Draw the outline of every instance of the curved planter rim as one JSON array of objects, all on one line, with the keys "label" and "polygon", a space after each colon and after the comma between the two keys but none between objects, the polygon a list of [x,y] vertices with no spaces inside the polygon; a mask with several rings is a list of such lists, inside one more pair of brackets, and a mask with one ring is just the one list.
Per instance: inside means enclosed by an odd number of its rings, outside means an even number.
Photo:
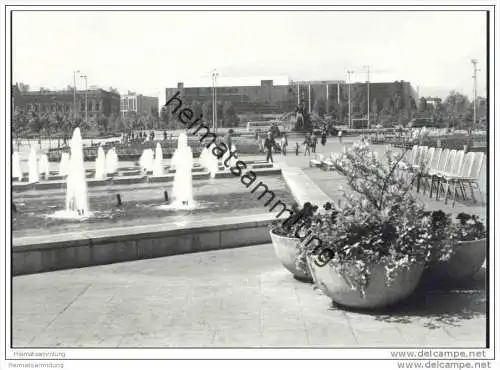
[{"label": "curved planter rim", "polygon": [[[328,263],[321,267],[316,265],[309,255],[308,261],[314,281],[322,292],[330,298],[335,303],[341,306],[360,309],[376,309],[388,306],[399,302],[411,295],[418,285],[425,266],[424,262],[417,261],[411,264],[407,267],[396,270],[394,279],[389,286],[386,283],[386,278],[385,263],[381,262],[373,263],[369,265],[370,273],[369,281],[366,287],[364,295],[350,284],[349,279],[343,274],[339,270],[340,265]],[[349,270],[350,264],[346,263],[342,266]]]},{"label": "curved planter rim", "polygon": [[302,281],[311,282],[313,281],[309,270],[305,273],[297,268],[296,265],[297,246],[300,242],[299,238],[283,236],[275,233],[273,229],[270,229],[270,234],[272,241],[273,248],[278,258],[282,264],[287,270],[293,274],[295,278]]}]

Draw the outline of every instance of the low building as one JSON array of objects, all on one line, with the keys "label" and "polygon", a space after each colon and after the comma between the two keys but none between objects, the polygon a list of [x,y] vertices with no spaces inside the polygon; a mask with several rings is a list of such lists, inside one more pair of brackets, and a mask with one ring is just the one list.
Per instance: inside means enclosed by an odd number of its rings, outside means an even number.
[{"label": "low building", "polygon": [[[93,89],[85,91],[80,90],[76,91],[76,108],[75,105],[75,95],[73,90],[49,91],[50,90],[30,91],[21,91],[16,84],[12,92],[13,103],[13,109],[43,113],[56,113],[67,114],[72,116],[75,109],[77,116],[84,117],[86,112],[89,119],[96,118],[102,115],[108,117],[113,114],[119,115],[120,110],[120,95],[114,92],[110,92],[103,89]],[[87,107],[84,105],[87,100]]]},{"label": "low building", "polygon": [[131,112],[149,114],[157,114],[159,101],[158,97],[150,97],[130,92],[127,94],[121,96],[120,107],[120,111],[122,116],[124,116]]}]

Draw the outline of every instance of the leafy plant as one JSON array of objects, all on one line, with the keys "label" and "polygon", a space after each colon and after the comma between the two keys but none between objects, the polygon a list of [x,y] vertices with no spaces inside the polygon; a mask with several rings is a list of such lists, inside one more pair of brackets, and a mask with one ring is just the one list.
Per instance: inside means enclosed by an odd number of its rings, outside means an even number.
[{"label": "leafy plant", "polygon": [[478,216],[468,214],[464,213],[459,213],[456,218],[460,222],[454,222],[449,225],[448,231],[450,238],[454,241],[470,241],[482,239],[486,237],[486,228],[484,224]]},{"label": "leafy plant", "polygon": [[319,241],[319,245],[315,244],[303,249],[302,253],[311,256],[315,263],[320,266],[328,264],[334,268],[350,282],[352,288],[364,294],[371,275],[371,266],[376,263],[383,263],[386,269],[386,284],[390,285],[399,270],[410,267],[415,263],[429,261],[432,257],[445,258],[450,254],[442,250],[442,241],[446,224],[442,225],[441,213],[431,214],[426,213],[423,205],[419,204],[409,191],[413,180],[399,174],[405,152],[399,155],[388,150],[382,160],[369,147],[364,146],[354,146],[350,151],[337,156],[333,162],[334,169],[345,176],[353,194],[343,194],[343,205],[312,215],[310,231]]}]

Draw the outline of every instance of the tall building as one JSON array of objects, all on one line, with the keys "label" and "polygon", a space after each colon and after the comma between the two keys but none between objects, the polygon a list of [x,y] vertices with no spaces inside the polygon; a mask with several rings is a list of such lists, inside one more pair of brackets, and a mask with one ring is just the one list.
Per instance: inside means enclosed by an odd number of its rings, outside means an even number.
[{"label": "tall building", "polygon": [[125,116],[126,114],[131,112],[148,114],[157,112],[159,101],[158,97],[150,97],[130,92],[126,95],[122,95],[120,103],[120,111],[122,116]]},{"label": "tall building", "polygon": [[[72,115],[74,110],[74,90],[48,91],[49,90],[34,91],[21,91],[16,84],[12,91],[13,105],[14,109],[42,113],[56,113]],[[87,113],[89,119],[99,117],[101,114],[107,117],[113,114],[119,114],[120,110],[120,95],[116,93],[107,91],[102,89],[92,89],[85,91],[76,91],[76,114],[82,117],[85,115],[85,100],[87,100]]]}]

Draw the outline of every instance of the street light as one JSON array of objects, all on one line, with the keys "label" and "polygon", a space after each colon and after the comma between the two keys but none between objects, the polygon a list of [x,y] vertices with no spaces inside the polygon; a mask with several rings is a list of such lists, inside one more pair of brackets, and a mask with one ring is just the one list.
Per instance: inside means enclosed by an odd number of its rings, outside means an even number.
[{"label": "street light", "polygon": [[362,67],[366,69],[367,69],[367,110],[368,108],[367,115],[368,115],[367,128],[370,129],[370,67],[367,65],[366,65]]},{"label": "street light", "polygon": [[349,70],[347,71],[348,77],[348,126],[350,129],[351,125],[351,74],[355,73],[353,72],[355,71]]},{"label": "street light", "polygon": [[80,69],[75,71],[73,71],[74,83],[74,100],[73,115],[74,123],[76,123],[76,88],[76,73],[81,73]]},{"label": "street light", "polygon": [[475,126],[477,117],[476,116],[477,112],[476,110],[477,90],[477,70],[478,72],[477,65],[478,61],[476,59],[472,59],[471,61],[473,65],[474,70],[473,79],[473,124],[471,130],[472,133],[472,129]]},{"label": "street light", "polygon": [[216,90],[216,81],[218,76],[219,76],[218,72],[214,69],[212,73],[213,91],[213,127],[215,134],[217,131],[217,109]]},{"label": "street light", "polygon": [[87,76],[85,75],[81,75],[80,78],[83,78],[85,81],[85,122],[88,127],[88,105],[87,101],[88,91]]}]

